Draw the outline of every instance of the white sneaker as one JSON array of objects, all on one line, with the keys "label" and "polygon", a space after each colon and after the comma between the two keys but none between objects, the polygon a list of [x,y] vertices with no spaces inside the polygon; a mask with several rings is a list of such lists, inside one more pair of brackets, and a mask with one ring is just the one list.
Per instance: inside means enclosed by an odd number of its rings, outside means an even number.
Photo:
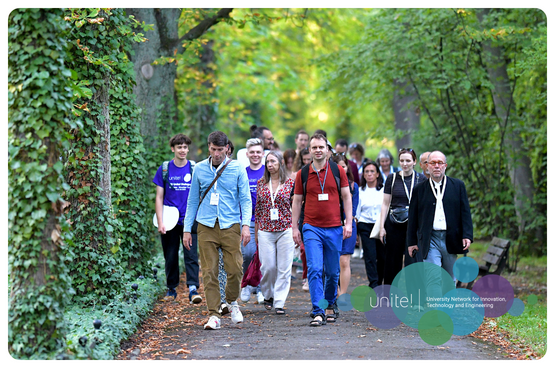
[{"label": "white sneaker", "polygon": [[229,303],[229,308],[231,311],[231,318],[232,322],[237,324],[243,322],[243,316],[236,301],[235,301],[230,304]]},{"label": "white sneaker", "polygon": [[302,289],[303,291],[307,292],[309,291],[309,287],[308,280],[306,279],[303,280]]},{"label": "white sneaker", "polygon": [[262,305],[264,302],[264,298],[263,294],[259,291],[257,294],[257,300],[259,305]]},{"label": "white sneaker", "polygon": [[240,296],[241,301],[247,303],[250,299],[251,293],[250,286],[247,285],[246,287],[242,288]]},{"label": "white sneaker", "polygon": [[208,321],[204,326],[204,329],[207,330],[211,330],[220,329],[221,327],[220,319],[219,318],[215,316],[211,316]]}]

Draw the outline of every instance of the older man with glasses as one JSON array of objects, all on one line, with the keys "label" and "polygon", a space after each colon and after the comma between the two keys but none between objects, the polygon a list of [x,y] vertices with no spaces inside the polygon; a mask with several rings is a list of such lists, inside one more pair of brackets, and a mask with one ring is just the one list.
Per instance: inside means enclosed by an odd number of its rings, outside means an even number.
[{"label": "older man with glasses", "polygon": [[[434,151],[428,157],[427,167],[430,174],[429,180],[420,184],[416,187],[410,204],[407,233],[408,254],[411,255],[415,252],[421,252],[424,261],[443,267],[455,281],[453,273],[453,267],[458,254],[466,254],[473,239],[473,228],[468,198],[464,183],[461,180],[445,176],[445,172],[448,165],[446,157],[441,151]],[[427,286],[428,296],[435,296],[440,289],[441,278],[429,276]]]}]

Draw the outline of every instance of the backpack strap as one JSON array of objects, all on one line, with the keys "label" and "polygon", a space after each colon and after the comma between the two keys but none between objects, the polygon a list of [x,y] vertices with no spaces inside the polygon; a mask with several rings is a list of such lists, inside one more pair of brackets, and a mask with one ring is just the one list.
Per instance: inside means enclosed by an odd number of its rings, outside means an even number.
[{"label": "backpack strap", "polygon": [[[342,220],[342,224],[344,224],[343,215],[344,211],[343,204],[343,199],[342,199],[340,183],[341,183],[340,172],[338,166],[335,162],[328,161],[337,186],[337,189],[340,202],[340,211]],[[304,166],[301,170],[301,180],[303,188],[303,195],[302,212],[304,212],[304,209],[306,197],[306,183],[307,183],[310,166],[310,164]]]},{"label": "backpack strap", "polygon": [[[170,189],[174,189],[173,185],[169,182],[169,162],[171,161],[164,161],[162,165],[162,174],[164,186],[164,190],[167,182],[168,183]],[[165,196],[165,191],[164,194]]]}]

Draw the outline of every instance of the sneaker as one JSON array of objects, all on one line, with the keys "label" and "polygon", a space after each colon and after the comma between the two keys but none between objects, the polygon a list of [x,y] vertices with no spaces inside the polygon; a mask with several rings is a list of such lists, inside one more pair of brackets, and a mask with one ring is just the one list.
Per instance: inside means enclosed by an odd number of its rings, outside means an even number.
[{"label": "sneaker", "polygon": [[242,288],[240,296],[241,301],[247,303],[250,299],[251,292],[249,286],[244,287],[246,288]]},{"label": "sneaker", "polygon": [[307,279],[304,279],[303,281],[302,290],[306,292],[310,291],[309,290],[309,285]]},{"label": "sneaker", "polygon": [[257,297],[257,301],[259,305],[262,305],[264,302],[264,298],[263,294],[259,291],[256,295]]},{"label": "sneaker", "polygon": [[219,318],[215,316],[211,316],[208,321],[204,326],[204,329],[207,330],[211,330],[220,329],[221,327],[220,319]]},{"label": "sneaker", "polygon": [[231,311],[231,318],[232,322],[237,324],[243,322],[243,316],[236,301],[228,305]]},{"label": "sneaker", "polygon": [[173,299],[174,300],[176,299],[177,295],[177,293],[175,289],[173,288],[169,288],[165,297],[164,296],[164,300],[168,301]]},{"label": "sneaker", "polygon": [[219,312],[222,316],[230,313],[230,311],[228,307],[227,303],[222,303],[220,307]]},{"label": "sneaker", "polygon": [[189,296],[190,304],[198,304],[202,302],[202,297],[198,294],[197,290],[193,290],[189,292]]}]

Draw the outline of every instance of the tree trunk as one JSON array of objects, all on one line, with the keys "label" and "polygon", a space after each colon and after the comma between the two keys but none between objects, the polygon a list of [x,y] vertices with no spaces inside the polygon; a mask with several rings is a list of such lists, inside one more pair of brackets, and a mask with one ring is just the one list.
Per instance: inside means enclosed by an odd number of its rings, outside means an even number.
[{"label": "tree trunk", "polygon": [[[512,95],[511,83],[507,71],[507,63],[502,46],[494,43],[490,40],[486,40],[481,44],[485,54],[487,72],[494,88],[492,92],[496,114],[501,126],[505,131],[504,147],[508,158],[509,175],[515,192],[514,199],[515,208],[519,224],[519,232],[522,236],[531,214],[531,207],[534,202],[534,187],[530,159],[525,153],[524,146],[518,127],[515,105]],[[482,9],[477,12],[478,19],[484,28],[491,29],[490,25],[484,20],[490,9]]]},{"label": "tree trunk", "polygon": [[137,104],[142,110],[141,125],[141,133],[144,138],[145,149],[156,148],[161,144],[166,145],[177,123],[177,99],[174,84],[177,74],[177,64],[171,63],[152,65],[155,60],[161,57],[174,57],[178,49],[178,21],[181,13],[181,9],[130,8],[126,10],[127,15],[134,15],[138,21],[154,25],[154,30],[146,32],[147,42],[137,43],[133,46],[134,54],[129,57],[133,63],[137,83],[134,89],[134,93],[137,97]]},{"label": "tree trunk", "polygon": [[420,122],[420,117],[417,108],[412,104],[417,100],[417,96],[414,92],[410,83],[397,80],[395,82],[396,89],[393,98],[393,108],[395,120],[395,127],[396,131],[400,131],[404,134],[398,139],[396,139],[396,145],[398,149],[403,148],[410,147],[412,143],[411,135],[411,131],[418,129]]}]

